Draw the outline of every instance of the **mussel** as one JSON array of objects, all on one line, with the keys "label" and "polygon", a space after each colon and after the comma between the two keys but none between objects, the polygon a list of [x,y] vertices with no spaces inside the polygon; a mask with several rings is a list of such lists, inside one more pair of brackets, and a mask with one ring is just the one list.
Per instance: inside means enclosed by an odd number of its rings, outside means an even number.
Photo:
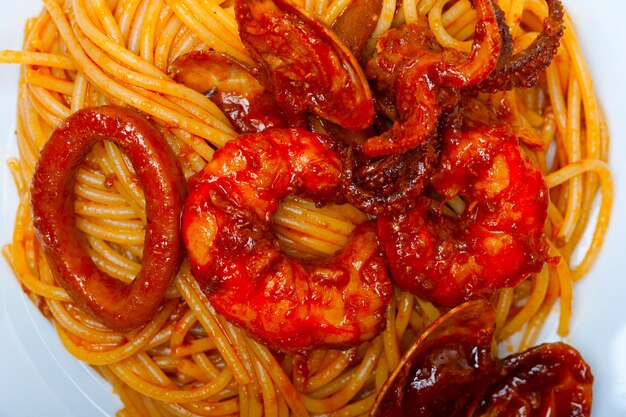
[{"label": "mussel", "polygon": [[576,349],[563,343],[548,343],[499,360],[494,355],[495,312],[490,303],[484,299],[465,303],[453,309],[431,324],[402,358],[401,363],[390,376],[376,398],[370,417],[485,417],[508,416],[549,417],[584,417],[590,415],[593,377],[589,367]]}]

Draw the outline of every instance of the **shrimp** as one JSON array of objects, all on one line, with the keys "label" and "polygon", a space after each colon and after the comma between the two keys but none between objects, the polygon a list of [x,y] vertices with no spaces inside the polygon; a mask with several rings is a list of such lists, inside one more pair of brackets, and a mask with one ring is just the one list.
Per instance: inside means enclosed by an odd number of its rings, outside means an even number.
[{"label": "shrimp", "polygon": [[[408,211],[378,218],[379,236],[387,257],[392,279],[401,288],[445,306],[454,306],[465,300],[489,297],[497,288],[515,286],[529,274],[540,270],[547,259],[547,245],[544,233],[549,198],[547,186],[541,173],[521,150],[516,137],[507,125],[481,127],[467,131],[449,130],[444,133],[441,160],[431,182],[433,189],[445,199],[439,203],[439,210],[432,209],[433,199],[425,196],[418,198],[415,206]],[[442,214],[443,202],[456,196],[464,196],[466,203],[466,210],[456,218]]]},{"label": "shrimp", "polygon": [[366,75],[375,85],[377,90],[383,93],[383,106],[395,113],[391,119],[397,119],[391,129],[380,135],[370,138],[363,144],[362,151],[365,156],[371,158],[409,150],[421,145],[435,130],[443,110],[453,108],[460,98],[459,91],[475,86],[488,77],[498,64],[502,43],[499,21],[501,11],[494,6],[492,0],[474,0],[478,16],[471,53],[468,58],[465,53],[450,49],[441,49],[430,29],[426,18],[388,31],[378,39],[376,55],[366,64]]},{"label": "shrimp", "polygon": [[317,262],[291,259],[280,250],[272,232],[271,219],[281,199],[291,193],[298,193],[315,199],[320,203],[336,200],[340,194],[340,162],[337,154],[326,145],[324,137],[301,129],[272,129],[259,133],[240,136],[217,151],[206,167],[189,181],[190,193],[183,212],[183,238],[189,254],[192,273],[216,310],[266,344],[281,350],[294,350],[355,345],[372,338],[380,331],[392,290],[373,220],[359,225],[350,236],[348,245],[329,259]]}]

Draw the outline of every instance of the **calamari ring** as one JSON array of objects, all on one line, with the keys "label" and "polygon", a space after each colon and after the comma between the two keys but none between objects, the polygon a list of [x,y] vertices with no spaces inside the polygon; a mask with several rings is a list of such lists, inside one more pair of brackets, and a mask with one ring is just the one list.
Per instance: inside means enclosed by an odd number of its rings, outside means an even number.
[{"label": "calamari ring", "polygon": [[[119,331],[127,331],[148,321],[160,306],[170,282],[178,270],[184,254],[180,229],[180,216],[186,192],[185,178],[174,154],[158,130],[136,111],[114,106],[106,106],[81,110],[63,121],[53,132],[41,152],[35,171],[31,188],[33,217],[36,233],[57,282],[64,287],[77,305],[112,329]],[[104,140],[114,141],[130,159],[145,194],[147,220],[142,269],[131,284],[125,284],[100,271],[84,249],[79,238],[74,210],[74,183],[76,174],[82,162],[95,143]]]},{"label": "calamari ring", "polygon": [[216,310],[228,319],[244,328],[254,337],[279,350],[297,350],[321,347],[351,346],[373,338],[381,329],[392,289],[373,222],[367,222],[357,227],[350,236],[347,246],[329,259],[317,262],[291,259],[281,251],[273,235],[271,219],[282,198],[294,192],[318,198],[322,202],[335,200],[339,195],[340,160],[336,153],[327,147],[324,137],[301,129],[270,129],[259,133],[240,136],[217,151],[205,168],[190,181],[190,193],[183,212],[183,237],[188,250],[192,273]]}]

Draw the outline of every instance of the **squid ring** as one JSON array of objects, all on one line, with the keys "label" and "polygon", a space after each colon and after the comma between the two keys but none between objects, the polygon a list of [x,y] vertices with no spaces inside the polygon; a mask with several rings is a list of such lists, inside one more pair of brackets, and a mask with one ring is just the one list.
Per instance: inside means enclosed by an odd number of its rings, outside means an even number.
[{"label": "squid ring", "polygon": [[[170,282],[179,269],[184,254],[180,229],[180,216],[186,193],[185,178],[174,154],[158,130],[135,111],[113,106],[84,109],[69,117],[55,129],[41,152],[35,171],[31,188],[31,200],[35,230],[56,281],[66,290],[77,305],[112,329],[119,331],[127,331],[150,320],[162,302]],[[74,185],[76,173],[82,162],[95,143],[102,140],[114,141],[129,158],[145,193],[147,217],[146,234],[142,268],[132,283],[125,284],[100,271],[84,249],[78,235],[74,210]]]}]

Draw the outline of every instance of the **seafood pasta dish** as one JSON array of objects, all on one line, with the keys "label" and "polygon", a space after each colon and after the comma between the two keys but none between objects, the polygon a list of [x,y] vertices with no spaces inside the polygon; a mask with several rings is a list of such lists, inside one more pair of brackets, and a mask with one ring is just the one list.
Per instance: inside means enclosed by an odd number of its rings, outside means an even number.
[{"label": "seafood pasta dish", "polygon": [[[44,0],[41,14],[27,21],[22,51],[0,51],[0,62],[21,65],[16,127],[19,158],[8,161],[20,197],[13,238],[2,251],[27,295],[54,326],[66,350],[105,377],[124,404],[117,416],[538,416],[591,416],[593,371],[575,348],[563,343],[536,344],[538,333],[558,302],[558,334],[566,338],[573,308],[573,286],[589,272],[600,250],[609,221],[613,188],[608,164],[608,130],[570,19],[561,0]],[[575,249],[586,251],[580,262],[573,262]],[[589,247],[578,248],[584,234],[589,236]]]}]

